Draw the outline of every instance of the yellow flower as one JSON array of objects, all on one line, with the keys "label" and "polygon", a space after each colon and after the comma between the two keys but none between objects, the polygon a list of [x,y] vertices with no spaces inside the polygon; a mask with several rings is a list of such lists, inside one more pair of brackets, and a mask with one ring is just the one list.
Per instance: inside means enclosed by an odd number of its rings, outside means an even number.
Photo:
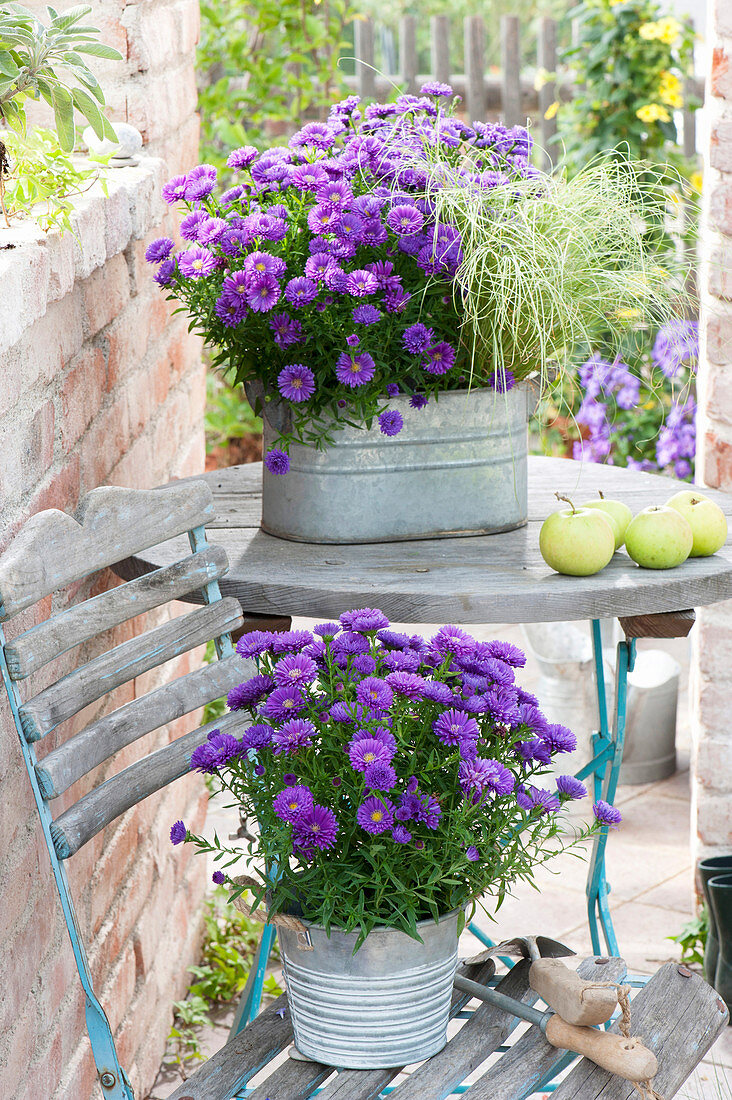
[{"label": "yellow flower", "polygon": [[675,109],[680,109],[683,105],[683,98],[681,94],[682,85],[678,77],[669,71],[665,71],[660,74],[660,79],[658,91],[658,96],[661,102]]},{"label": "yellow flower", "polygon": [[654,40],[659,37],[658,32],[658,25],[655,21],[642,24],[639,28],[638,33],[640,37],[646,40]]},{"label": "yellow flower", "polygon": [[633,308],[629,308],[617,311],[616,312],[616,318],[623,320],[634,320],[640,316],[640,310]]},{"label": "yellow flower", "polygon": [[557,114],[559,106],[559,101],[554,101],[547,109],[544,114],[544,118],[548,120],[553,119]]},{"label": "yellow flower", "polygon": [[667,122],[671,119],[669,113],[663,105],[655,104],[647,104],[643,106],[636,111],[636,116],[642,121],[646,123],[651,123],[659,121]]},{"label": "yellow flower", "polygon": [[689,180],[692,188],[700,194],[702,190],[703,177],[702,172],[698,171],[692,173]]},{"label": "yellow flower", "polygon": [[659,20],[645,23],[640,26],[638,32],[640,37],[646,40],[658,40],[665,44],[670,45],[674,43],[679,36],[683,26],[677,20],[672,17],[665,17]]}]

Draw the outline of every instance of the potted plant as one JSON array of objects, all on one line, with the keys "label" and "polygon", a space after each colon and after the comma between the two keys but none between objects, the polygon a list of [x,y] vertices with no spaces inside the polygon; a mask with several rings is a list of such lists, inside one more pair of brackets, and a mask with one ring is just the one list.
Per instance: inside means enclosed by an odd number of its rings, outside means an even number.
[{"label": "potted plant", "polygon": [[[236,645],[242,657],[255,659],[258,672],[228,694],[228,707],[249,712],[252,722],[240,738],[216,731],[191,755],[191,767],[210,775],[259,824],[245,851],[191,834],[180,820],[171,829],[172,842],[191,841],[229,868],[244,857],[255,875],[255,906],[266,906],[270,920],[288,917],[280,933],[296,1041],[303,1054],[328,1064],[360,1068],[407,1064],[427,1057],[443,1046],[460,934],[467,909],[483,897],[497,907],[516,880],[531,880],[536,867],[564,847],[561,804],[587,795],[584,786],[572,776],[560,776],[550,790],[538,784],[552,757],[575,748],[575,736],[564,726],[547,723],[534,697],[516,684],[516,672],[526,662],[522,651],[505,642],[478,642],[457,626],[443,626],[429,641],[393,631],[382,611],[367,608],[343,613],[340,621],[283,633],[252,632]],[[596,829],[618,823],[619,811],[602,802],[595,803]],[[590,830],[572,830],[571,842],[585,840]],[[306,929],[307,951],[291,925]],[[213,880],[236,883],[221,869]]]},{"label": "potted plant", "polygon": [[274,534],[316,542],[354,542],[506,530],[526,523],[527,380],[559,366],[597,329],[622,331],[668,298],[667,277],[647,268],[636,195],[609,169],[596,168],[570,182],[543,174],[530,163],[532,141],[524,128],[461,122],[446,104],[453,92],[446,84],[429,83],[420,96],[402,95],[392,104],[361,104],[354,95],[333,107],[327,122],[304,125],[285,146],[259,152],[251,146],[232,152],[228,162],[240,182],[216,197],[216,169],[202,164],[164,186],[165,199],[186,206],[180,250],[168,238],[151,244],[148,258],[159,266],[155,279],[190,313],[192,323],[215,349],[213,363],[233,372],[263,416],[265,450],[263,527]]}]

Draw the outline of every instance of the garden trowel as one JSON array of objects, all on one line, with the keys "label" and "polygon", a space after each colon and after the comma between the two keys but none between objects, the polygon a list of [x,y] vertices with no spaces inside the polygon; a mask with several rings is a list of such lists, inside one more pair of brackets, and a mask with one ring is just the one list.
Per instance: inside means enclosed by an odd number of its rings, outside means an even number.
[{"label": "garden trowel", "polygon": [[639,1039],[631,1038],[590,1027],[571,1024],[552,1011],[541,1011],[496,990],[484,986],[458,975],[454,981],[455,987],[504,1011],[539,1027],[550,1044],[557,1048],[571,1051],[586,1057],[609,1072],[633,1082],[647,1081],[656,1074],[658,1066],[656,1057]]},{"label": "garden trowel", "polygon": [[576,954],[573,950],[557,941],[543,936],[514,937],[488,950],[468,961],[477,962],[498,955],[518,956],[532,960],[529,975],[529,983],[532,989],[539,994],[548,1006],[567,1023],[580,1026],[593,1026],[608,1021],[618,1007],[617,988],[613,985],[604,985],[582,979],[562,962],[560,958]]}]

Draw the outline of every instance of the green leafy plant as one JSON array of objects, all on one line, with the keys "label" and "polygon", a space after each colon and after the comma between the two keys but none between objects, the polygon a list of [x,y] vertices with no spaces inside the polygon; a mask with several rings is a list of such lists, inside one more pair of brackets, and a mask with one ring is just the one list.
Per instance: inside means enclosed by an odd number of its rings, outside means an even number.
[{"label": "green leafy plant", "polygon": [[0,204],[7,226],[14,217],[33,217],[45,231],[52,229],[70,230],[74,198],[86,191],[99,179],[99,168],[73,160],[61,146],[55,132],[41,128],[35,128],[25,136],[12,132],[5,135],[6,175],[0,174]]},{"label": "green leafy plant", "polygon": [[562,62],[570,67],[575,94],[571,102],[557,106],[558,139],[563,143],[569,163],[579,168],[600,153],[618,149],[622,158],[634,160],[656,159],[667,144],[678,141],[673,112],[683,107],[694,108],[699,103],[687,97],[684,85],[692,70],[694,33],[690,22],[663,15],[658,0],[587,0],[568,13],[578,30],[574,43],[560,54]]},{"label": "green leafy plant", "polygon": [[207,376],[207,401],[204,420],[206,437],[206,449],[209,454],[216,448],[226,446],[230,440],[241,438],[250,434],[262,434],[262,420],[256,416],[240,388],[234,388],[220,375],[210,370]]},{"label": "green leafy plant", "polygon": [[681,947],[681,962],[702,965],[708,933],[708,915],[706,906],[702,905],[697,916],[683,924],[678,935],[666,937]]},{"label": "green leafy plant", "polygon": [[[261,933],[261,924],[250,919],[227,903],[228,891],[218,886],[204,905],[204,933],[200,963],[188,968],[193,978],[185,999],[174,1003],[175,1019],[169,1035],[169,1045],[165,1061],[184,1070],[189,1062],[204,1059],[200,1044],[200,1029],[214,1025],[211,1016],[212,1009],[226,1005],[237,999],[243,990]],[[279,995],[282,991],[274,976],[270,975],[265,982],[264,991],[271,996]]]},{"label": "green leafy plant", "polygon": [[206,0],[201,5],[201,36],[197,57],[199,80],[199,108],[202,120],[201,158],[223,169],[228,152],[246,143],[262,144],[278,132],[294,130],[306,117],[318,116],[344,84],[337,60],[348,49],[343,35],[354,14],[347,0],[326,0],[313,3],[303,0]]},{"label": "green leafy plant", "polygon": [[75,6],[60,14],[48,6],[50,22],[47,26],[32,12],[21,5],[12,3],[0,6],[0,118],[10,127],[22,133],[26,131],[25,104],[28,98],[43,98],[53,109],[61,149],[67,152],[73,148],[75,140],[74,111],[78,111],[90,124],[99,138],[117,139],[113,128],[101,111],[105,101],[101,87],[81,55],[87,55],[121,61],[118,51],[98,41],[99,30],[82,22],[93,9],[88,6]]}]

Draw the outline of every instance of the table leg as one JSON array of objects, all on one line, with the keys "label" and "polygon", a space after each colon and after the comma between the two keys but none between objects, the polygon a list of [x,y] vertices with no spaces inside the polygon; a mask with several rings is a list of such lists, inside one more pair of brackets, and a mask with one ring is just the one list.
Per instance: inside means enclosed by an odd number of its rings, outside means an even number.
[{"label": "table leg", "polygon": [[[594,759],[578,774],[579,779],[592,775],[594,800],[602,799],[611,804],[615,798],[624,745],[627,707],[628,673],[632,670],[635,659],[635,638],[626,638],[618,643],[615,676],[615,702],[612,729],[609,722],[599,619],[592,621],[592,635],[599,717],[599,729],[593,736]],[[593,953],[601,954],[600,927],[609,956],[617,956],[619,952],[608,904],[609,887],[605,869],[605,856],[609,827],[604,826],[595,837],[589,865],[586,891],[589,924]]]}]

